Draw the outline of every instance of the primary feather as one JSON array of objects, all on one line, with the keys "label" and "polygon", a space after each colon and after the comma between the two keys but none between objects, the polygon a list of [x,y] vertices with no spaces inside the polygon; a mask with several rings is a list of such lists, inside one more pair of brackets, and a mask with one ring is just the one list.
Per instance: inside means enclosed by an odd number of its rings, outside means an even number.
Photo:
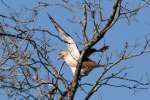
[{"label": "primary feather", "polygon": [[[49,15],[49,18],[53,24],[60,35],[62,39],[65,43],[67,47],[67,50],[64,50],[60,51],[59,56],[62,59],[68,64],[72,71],[72,72],[74,76],[75,72],[78,62],[80,58],[80,52],[76,44],[73,39],[53,18]],[[106,65],[100,65],[96,63],[97,62],[91,60],[88,58],[92,53],[96,52],[96,49],[92,49],[94,48],[90,49],[85,52],[85,56],[84,56],[81,68],[81,75],[88,75],[91,70],[92,72],[92,69],[99,67],[103,67]]]}]

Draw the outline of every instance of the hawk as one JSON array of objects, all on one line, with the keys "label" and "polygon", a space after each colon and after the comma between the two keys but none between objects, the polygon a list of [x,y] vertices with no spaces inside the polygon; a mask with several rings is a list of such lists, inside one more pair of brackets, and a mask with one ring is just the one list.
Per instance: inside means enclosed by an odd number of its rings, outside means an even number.
[{"label": "hawk", "polygon": [[[59,58],[64,60],[69,66],[70,67],[73,74],[74,76],[76,68],[76,67],[80,58],[81,52],[78,48],[72,37],[54,20],[54,18],[49,15],[48,14],[49,18],[53,24],[59,34],[61,39],[63,40],[67,47],[67,49],[65,50],[60,51],[59,54]],[[88,49],[85,53],[82,64],[81,69],[80,75],[84,75],[84,76],[89,74],[94,68],[100,67],[104,67],[107,65],[102,65],[98,64],[94,61],[88,58],[92,53],[99,51],[103,52],[105,48],[106,49],[108,48],[107,46],[100,49],[101,50],[97,50],[94,48]]]}]

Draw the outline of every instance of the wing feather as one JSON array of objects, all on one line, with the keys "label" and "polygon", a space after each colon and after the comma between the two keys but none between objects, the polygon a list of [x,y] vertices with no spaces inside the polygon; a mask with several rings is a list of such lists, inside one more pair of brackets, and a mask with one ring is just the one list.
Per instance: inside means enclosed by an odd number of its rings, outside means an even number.
[{"label": "wing feather", "polygon": [[79,49],[78,48],[76,44],[70,35],[66,32],[65,31],[55,20],[54,18],[49,15],[48,14],[49,18],[58,32],[65,43],[66,44],[69,51],[73,58],[74,56],[75,59],[79,59],[80,55]]}]

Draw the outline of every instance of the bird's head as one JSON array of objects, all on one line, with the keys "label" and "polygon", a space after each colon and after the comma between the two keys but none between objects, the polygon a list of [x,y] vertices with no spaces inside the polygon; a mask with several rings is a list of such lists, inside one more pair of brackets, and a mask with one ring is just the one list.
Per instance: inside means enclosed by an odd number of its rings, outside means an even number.
[{"label": "bird's head", "polygon": [[61,50],[58,55],[58,59],[63,59],[67,56],[68,52],[64,50]]}]

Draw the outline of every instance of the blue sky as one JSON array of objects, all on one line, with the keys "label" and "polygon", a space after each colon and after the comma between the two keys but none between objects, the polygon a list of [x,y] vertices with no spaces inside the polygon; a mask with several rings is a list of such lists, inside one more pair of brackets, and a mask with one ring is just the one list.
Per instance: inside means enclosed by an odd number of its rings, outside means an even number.
[{"label": "blue sky", "polygon": [[[110,51],[114,53],[115,54],[122,49],[125,42],[127,41],[132,45],[136,42],[137,42],[142,45],[144,41],[145,36],[149,34],[150,32],[150,15],[149,10],[150,12],[150,7],[149,7],[142,9],[131,23],[127,23],[127,21],[125,20],[121,20],[108,32],[103,40],[104,41],[110,46]],[[64,28],[67,32],[72,33],[73,38],[77,41],[80,41],[74,33],[79,33],[80,31],[81,33],[79,24],[70,23],[65,19],[73,18],[72,14],[74,14],[80,16],[83,14],[76,11],[74,13],[70,13],[70,12],[59,7],[50,7],[52,8],[47,7],[49,8],[45,8],[40,11],[36,22],[33,26],[36,27],[43,27],[49,29],[55,33],[55,34],[59,34],[54,30],[54,28],[51,23],[49,23],[47,15],[47,13],[51,14]],[[90,99],[93,100],[143,100],[149,100],[150,96],[150,89],[148,90],[140,90],[136,92],[137,93],[133,95],[134,92],[130,90],[123,88],[103,87]],[[124,63],[122,64],[125,65],[132,66],[133,68],[128,70],[129,76],[136,79],[139,79],[146,74],[150,76],[150,64],[149,60],[150,58],[150,54],[147,54],[142,56],[131,60]],[[28,12],[23,12],[25,7],[27,8],[31,8],[36,5],[37,2],[34,0],[6,0],[6,3],[12,8],[7,8],[0,3],[0,14],[14,14],[14,12],[18,12],[18,13],[22,12],[22,15],[26,15],[23,17],[30,16]],[[57,39],[53,37],[51,43],[57,46],[53,47],[57,50],[50,56],[53,58],[57,58],[57,52],[61,49],[65,47],[63,43]],[[98,73],[98,72],[99,71],[95,70],[84,80],[91,81],[92,81]],[[65,75],[69,80],[72,77],[69,68],[65,68],[64,70],[68,73]],[[133,6],[134,7],[139,0],[130,0],[129,6]],[[57,59],[52,59],[53,63],[59,66],[62,62],[61,61],[59,62],[55,60]],[[75,100],[77,100],[83,96],[78,92],[76,98],[75,96]],[[106,4],[106,8],[110,8],[109,4],[112,4],[107,2]],[[0,94],[0,98],[5,99],[8,97],[1,95]],[[102,45],[103,44],[99,43],[95,46],[97,47]],[[110,0],[111,3],[114,0]],[[49,1],[47,0],[42,0],[45,1]],[[75,0],[73,1],[77,1],[79,0]],[[39,1],[41,0],[36,0]],[[78,17],[81,18],[83,17]]]}]

